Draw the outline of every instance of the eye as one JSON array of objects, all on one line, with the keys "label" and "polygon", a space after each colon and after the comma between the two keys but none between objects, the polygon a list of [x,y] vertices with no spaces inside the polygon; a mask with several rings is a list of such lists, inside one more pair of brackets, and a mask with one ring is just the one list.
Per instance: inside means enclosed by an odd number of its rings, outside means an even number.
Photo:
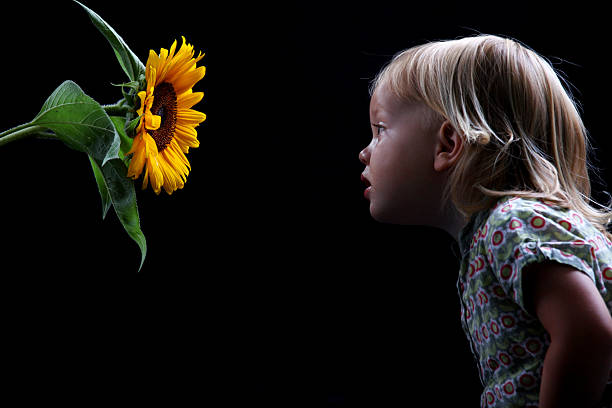
[{"label": "eye", "polygon": [[376,128],[376,135],[379,136],[381,135],[381,132],[386,128],[380,123],[372,124],[372,126]]}]

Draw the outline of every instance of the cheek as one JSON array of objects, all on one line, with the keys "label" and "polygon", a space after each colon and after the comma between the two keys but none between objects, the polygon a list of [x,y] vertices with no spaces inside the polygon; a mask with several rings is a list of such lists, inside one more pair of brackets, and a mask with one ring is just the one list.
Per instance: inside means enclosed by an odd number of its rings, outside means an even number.
[{"label": "cheek", "polygon": [[415,150],[407,149],[403,150],[393,146],[387,149],[381,144],[378,149],[372,153],[371,161],[372,189],[370,208],[373,217],[379,221],[388,222],[403,222],[406,216],[422,208],[429,200],[435,184],[430,176],[432,163],[429,156]]},{"label": "cheek", "polygon": [[402,149],[395,145],[387,144],[387,146],[382,141],[373,152],[371,159],[371,169],[373,176],[373,182],[376,188],[387,193],[398,192],[407,188],[412,184],[419,180],[419,175],[423,174],[424,168],[423,157],[408,149]]}]

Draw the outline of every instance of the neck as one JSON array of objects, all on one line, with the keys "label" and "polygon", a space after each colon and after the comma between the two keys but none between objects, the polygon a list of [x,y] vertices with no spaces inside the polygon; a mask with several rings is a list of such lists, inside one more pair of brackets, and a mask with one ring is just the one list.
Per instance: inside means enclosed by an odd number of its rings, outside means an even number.
[{"label": "neck", "polygon": [[442,209],[440,218],[441,222],[438,226],[441,229],[447,232],[455,241],[459,242],[459,235],[463,227],[467,224],[468,220],[458,211],[452,203],[449,203],[446,207]]}]

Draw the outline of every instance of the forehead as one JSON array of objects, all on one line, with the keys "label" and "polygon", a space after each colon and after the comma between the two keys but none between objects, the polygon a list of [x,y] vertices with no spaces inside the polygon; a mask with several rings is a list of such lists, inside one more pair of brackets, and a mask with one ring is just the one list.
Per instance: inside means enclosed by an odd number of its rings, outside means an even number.
[{"label": "forehead", "polygon": [[370,102],[370,115],[375,116],[383,114],[389,111],[393,102],[390,98],[389,91],[385,85],[377,87],[371,97]]},{"label": "forehead", "polygon": [[383,84],[376,88],[370,100],[370,116],[377,118],[387,118],[391,116],[401,115],[403,113],[416,107],[417,103],[403,101],[395,94],[391,91],[387,85]]},{"label": "forehead", "polygon": [[392,125],[407,120],[413,121],[415,120],[427,129],[433,129],[438,126],[445,118],[438,114],[422,101],[408,101],[402,100],[385,85],[380,85],[374,92],[370,101],[370,119],[372,123],[385,122]]}]

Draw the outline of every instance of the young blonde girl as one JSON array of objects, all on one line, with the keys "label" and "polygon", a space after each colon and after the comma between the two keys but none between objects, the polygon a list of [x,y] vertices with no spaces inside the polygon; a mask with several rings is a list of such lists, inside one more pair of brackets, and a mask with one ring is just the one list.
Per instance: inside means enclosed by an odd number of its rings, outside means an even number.
[{"label": "young blonde girl", "polygon": [[609,207],[591,205],[587,156],[590,147],[586,131],[575,104],[549,62],[530,49],[512,39],[481,35],[449,41],[432,42],[402,51],[381,71],[373,83],[370,110],[373,140],[358,156],[365,166],[362,176],[371,214],[377,221],[413,225],[428,225],[444,229],[457,239],[461,253],[458,287],[462,325],[475,356],[483,388],[481,407],[610,407],[612,356],[612,236],[607,230],[612,214]]}]

